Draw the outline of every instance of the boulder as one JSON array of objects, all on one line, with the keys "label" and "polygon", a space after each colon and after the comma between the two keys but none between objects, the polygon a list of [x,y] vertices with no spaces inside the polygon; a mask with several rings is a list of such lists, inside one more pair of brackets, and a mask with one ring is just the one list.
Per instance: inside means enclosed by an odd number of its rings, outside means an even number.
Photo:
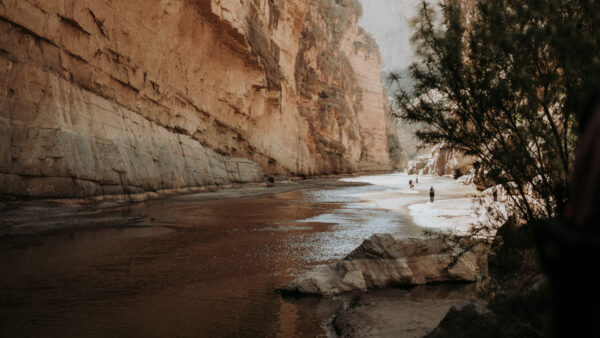
[{"label": "boulder", "polygon": [[460,337],[500,337],[497,328],[497,322],[494,313],[488,309],[486,305],[476,301],[470,300],[454,304],[436,329],[424,337],[431,338]]},{"label": "boulder", "polygon": [[473,282],[487,274],[487,244],[468,239],[464,239],[458,242],[447,238],[429,238],[425,239],[417,238],[396,240],[390,234],[373,235],[343,259],[327,265],[320,266],[299,276],[279,291],[285,294],[316,295],[331,296],[350,291],[364,291],[370,288],[381,288],[393,286],[406,286],[419,285],[436,282]]}]

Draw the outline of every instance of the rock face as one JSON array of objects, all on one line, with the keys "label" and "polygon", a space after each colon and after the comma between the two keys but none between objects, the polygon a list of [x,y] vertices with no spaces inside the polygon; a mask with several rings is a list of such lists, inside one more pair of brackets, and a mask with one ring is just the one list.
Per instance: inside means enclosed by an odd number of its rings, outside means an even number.
[{"label": "rock face", "polygon": [[438,145],[433,147],[430,154],[428,155],[418,157],[409,163],[408,172],[410,174],[429,174],[442,176],[447,175],[452,175],[456,177],[459,177],[466,174],[473,169],[474,158],[470,156],[465,156],[458,152],[444,148],[443,145]]},{"label": "rock face", "polygon": [[453,305],[439,325],[434,331],[425,336],[426,338],[465,337],[500,337],[494,313],[488,309],[486,305],[476,301],[471,300],[459,302]]},{"label": "rock face", "polygon": [[331,0],[314,1],[310,7],[303,27],[300,48],[296,61],[296,71],[295,75],[299,105],[299,113],[309,126],[308,133],[314,142],[307,143],[310,154],[318,154],[318,163],[308,169],[310,173],[314,167],[322,167],[317,171],[332,172],[375,171],[384,168],[391,169],[388,150],[387,133],[386,95],[380,77],[380,55],[374,39],[358,26],[356,13],[360,13],[362,5],[356,0],[337,1]]},{"label": "rock face", "polygon": [[401,286],[420,285],[434,282],[455,281],[475,281],[487,274],[487,260],[486,247],[483,243],[475,245],[472,250],[460,255],[463,250],[441,238],[396,240],[390,235],[374,235],[342,260],[331,264],[319,267],[298,277],[287,286],[281,290],[283,293],[331,296],[345,292],[359,290],[364,291],[370,288],[382,288],[392,286]]},{"label": "rock face", "polygon": [[295,176],[390,170],[392,165],[388,152],[384,89],[380,79],[379,53],[372,39],[357,26],[360,8],[357,1],[309,0],[290,1],[176,0],[123,1],[91,0],[1,0],[0,8],[0,194],[28,197],[87,197],[100,195],[129,194],[221,184],[263,181],[265,173]]},{"label": "rock face", "polygon": [[460,284],[454,283],[450,284],[427,285],[408,288],[391,288],[371,291],[357,295],[353,295],[352,300],[348,307],[335,315],[332,325],[339,337],[384,337],[421,338],[432,332],[437,327],[453,304],[475,295],[475,284]]}]

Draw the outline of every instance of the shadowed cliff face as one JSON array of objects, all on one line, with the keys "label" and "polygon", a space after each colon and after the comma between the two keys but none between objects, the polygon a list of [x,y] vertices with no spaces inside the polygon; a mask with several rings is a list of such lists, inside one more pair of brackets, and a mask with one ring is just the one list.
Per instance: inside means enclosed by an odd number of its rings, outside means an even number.
[{"label": "shadowed cliff face", "polygon": [[300,49],[296,62],[296,82],[299,98],[299,112],[308,123],[310,135],[314,141],[309,143],[310,152],[321,157],[321,171],[330,172],[352,172],[366,170],[380,170],[389,167],[389,154],[387,150],[385,92],[379,75],[380,67],[380,58],[377,46],[372,38],[358,26],[357,20],[361,7],[357,1],[332,1],[314,1],[309,10],[303,28],[299,45]]},{"label": "shadowed cliff face", "polygon": [[0,194],[37,197],[83,197],[145,193],[151,191],[264,180],[265,173],[295,176],[391,169],[387,141],[384,90],[379,78],[380,68],[378,49],[358,27],[359,5],[354,1],[203,0],[158,0],[117,2],[105,0],[0,0],[0,177]]}]

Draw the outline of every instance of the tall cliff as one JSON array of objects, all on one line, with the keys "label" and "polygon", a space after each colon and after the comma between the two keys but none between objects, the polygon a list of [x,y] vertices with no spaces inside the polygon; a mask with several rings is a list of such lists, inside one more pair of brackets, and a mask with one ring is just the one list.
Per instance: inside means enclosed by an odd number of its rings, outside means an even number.
[{"label": "tall cliff", "polygon": [[114,1],[106,0],[0,0],[0,194],[35,197],[81,197],[135,193],[240,182],[261,182],[266,174],[302,176],[363,171],[382,171],[391,169],[386,134],[385,94],[380,78],[380,56],[372,39],[357,26],[361,8],[357,0],[143,0]]}]

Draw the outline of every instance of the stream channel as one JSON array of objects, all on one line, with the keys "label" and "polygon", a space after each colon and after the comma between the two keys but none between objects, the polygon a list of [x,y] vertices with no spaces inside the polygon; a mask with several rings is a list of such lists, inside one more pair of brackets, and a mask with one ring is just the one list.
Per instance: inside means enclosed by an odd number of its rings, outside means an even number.
[{"label": "stream channel", "polygon": [[[0,336],[71,337],[133,337],[296,336],[324,336],[332,334],[327,322],[346,300],[313,298],[287,299],[274,292],[300,273],[314,266],[342,258],[374,233],[389,233],[399,238],[422,236],[423,228],[415,224],[408,211],[409,205],[428,201],[428,188],[434,185],[439,199],[457,199],[469,196],[473,190],[448,178],[422,177],[414,192],[408,189],[408,176],[398,173],[346,179],[322,179],[315,183],[272,194],[264,193],[270,188],[243,188],[224,192],[184,195],[139,203],[113,206],[103,211],[58,213],[52,209],[32,207],[0,214],[0,227],[5,232],[22,224],[48,230],[0,236]],[[78,227],[79,222],[89,226]]]}]

